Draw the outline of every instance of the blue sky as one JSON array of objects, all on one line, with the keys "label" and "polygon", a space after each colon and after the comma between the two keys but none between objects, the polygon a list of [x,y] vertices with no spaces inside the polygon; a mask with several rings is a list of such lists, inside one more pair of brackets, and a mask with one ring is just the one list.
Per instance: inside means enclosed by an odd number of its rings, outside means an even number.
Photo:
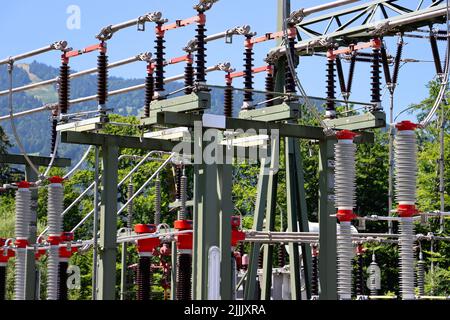
[{"label": "blue sky", "polygon": [[[96,43],[95,36],[102,27],[135,18],[147,12],[162,11],[164,16],[171,21],[188,17],[196,13],[191,9],[196,0],[131,0],[127,1],[119,0],[100,1],[84,0],[41,0],[37,1],[23,0],[3,2],[0,14],[0,59],[5,57],[41,47],[57,40],[67,40],[70,46],[77,49]],[[249,24],[259,35],[276,30],[276,0],[221,0],[207,14],[209,35],[238,25]],[[403,66],[399,78],[399,86],[395,100],[397,112],[414,102],[418,102],[427,96],[426,83],[435,76],[434,64],[430,63],[410,63]],[[139,52],[153,51],[154,43],[153,24],[147,24],[147,32],[138,32],[133,28],[121,31],[108,44],[110,61],[115,61],[132,56]],[[306,57],[301,59],[298,74],[309,95],[323,97],[325,93],[325,59],[317,57]],[[243,46],[241,37],[235,37],[232,45],[219,41],[208,44],[208,66],[223,61],[230,61],[238,70],[242,69]],[[168,58],[183,55],[181,48],[194,36],[194,25],[183,29],[169,32],[166,37]],[[352,100],[370,101],[369,83],[370,79],[368,64],[357,64]],[[414,40],[407,37],[408,44],[404,51],[404,57],[425,60],[431,60],[430,46],[427,40]],[[145,76],[145,66],[142,62],[116,69],[109,74],[130,78],[141,78]],[[73,30],[67,28],[66,23],[69,15],[66,11],[70,5],[77,5],[81,11],[81,28]],[[96,60],[93,55],[87,55],[71,60],[72,69],[81,70],[95,66]],[[274,41],[256,46],[255,66],[263,65],[263,59],[270,48],[274,46]],[[59,66],[59,53],[53,52],[34,58],[38,61],[55,66]],[[328,1],[303,0],[305,1],[293,1],[292,9],[314,6]],[[216,84],[223,84],[224,73],[216,73],[208,75],[208,82]],[[166,76],[182,73],[183,66],[168,66]],[[395,38],[387,41],[391,54],[395,53]],[[258,75],[256,81],[256,87],[263,88],[263,75]],[[386,94],[383,106],[388,107],[388,98]],[[236,86],[241,87],[243,83],[236,81]],[[441,43],[442,57],[444,49]]]}]

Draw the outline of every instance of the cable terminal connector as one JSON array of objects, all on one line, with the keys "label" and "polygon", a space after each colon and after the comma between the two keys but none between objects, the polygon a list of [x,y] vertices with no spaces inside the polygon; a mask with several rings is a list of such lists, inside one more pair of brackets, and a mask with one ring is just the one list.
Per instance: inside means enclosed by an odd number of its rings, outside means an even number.
[{"label": "cable terminal connector", "polygon": [[198,11],[200,12],[204,12],[210,10],[215,3],[219,1],[220,0],[200,0],[198,4],[193,7],[193,9]]}]

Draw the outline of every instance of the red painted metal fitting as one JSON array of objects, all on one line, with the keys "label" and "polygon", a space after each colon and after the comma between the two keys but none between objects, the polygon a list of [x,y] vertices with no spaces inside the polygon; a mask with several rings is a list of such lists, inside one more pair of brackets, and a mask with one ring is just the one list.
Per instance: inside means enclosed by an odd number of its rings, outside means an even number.
[{"label": "red painted metal fitting", "polygon": [[162,27],[164,26],[162,25],[157,25],[155,28],[155,32],[157,36],[164,37],[165,33],[165,32]]},{"label": "red painted metal fitting", "polygon": [[57,176],[53,176],[55,177],[52,177],[48,179],[50,183],[55,184],[61,184],[64,180],[64,178]]},{"label": "red painted metal fitting", "polygon": [[[187,233],[183,234],[179,234],[176,236],[177,240],[177,248],[183,250],[192,250],[193,244],[193,234],[191,233]],[[180,231],[191,230],[192,230],[193,226],[193,221],[191,220],[176,220],[174,223],[174,228]]]},{"label": "red painted metal fitting", "polygon": [[415,130],[418,126],[418,124],[416,124],[410,121],[406,120],[396,124],[396,128],[400,131],[411,131]]},{"label": "red painted metal fitting", "polygon": [[236,247],[237,243],[241,241],[245,240],[245,233],[241,231],[236,230],[232,230],[231,241],[231,245],[232,247]]},{"label": "red painted metal fitting", "polygon": [[411,205],[401,204],[397,206],[397,211],[400,217],[411,217],[418,213],[418,211],[415,205]]},{"label": "red painted metal fitting", "polygon": [[336,55],[334,54],[334,50],[330,48],[329,50],[328,48],[327,55],[327,59],[330,60],[334,60],[336,59]]},{"label": "red painted metal fitting", "polygon": [[28,240],[24,239],[16,239],[15,242],[16,247],[19,248],[26,248],[28,244]]},{"label": "red painted metal fitting", "polygon": [[178,230],[192,230],[193,226],[193,221],[191,220],[176,220],[174,223],[174,228]]},{"label": "red painted metal fitting", "polygon": [[353,212],[353,210],[345,210],[339,209],[337,213],[337,217],[340,222],[349,222],[351,221],[357,217]]},{"label": "red painted metal fitting", "polygon": [[59,236],[54,236],[50,235],[49,237],[48,235],[47,242],[51,245],[59,245],[61,241],[61,237]]},{"label": "red painted metal fitting", "polygon": [[380,38],[375,38],[371,40],[371,44],[372,48],[376,48],[380,49],[382,44],[382,42]]},{"label": "red painted metal fitting", "polygon": [[316,246],[315,244],[312,248],[312,256],[316,257],[319,256],[319,252],[317,244]]},{"label": "red painted metal fitting", "polygon": [[348,130],[341,130],[336,133],[338,140],[353,140],[358,134]]},{"label": "red painted metal fitting", "polygon": [[[145,239],[137,240],[137,248],[139,253],[151,253],[159,246],[160,242],[159,238],[147,238],[149,239]],[[134,226],[134,229],[137,234],[148,234],[155,233],[156,231],[156,225],[152,224],[139,224]]]},{"label": "red painted metal fitting", "polygon": [[59,248],[59,257],[62,258],[67,258],[67,259],[71,258],[72,255],[78,251],[78,247],[71,247],[70,250],[65,246]]},{"label": "red painted metal fitting", "polygon": [[177,249],[182,250],[192,250],[193,246],[193,237],[192,233],[186,233],[184,234],[178,234],[177,237]]},{"label": "red painted metal fitting", "polygon": [[47,253],[47,250],[45,249],[38,249],[36,253],[35,251],[35,260],[38,260]]},{"label": "red painted metal fitting", "polygon": [[201,25],[205,25],[206,23],[206,15],[203,13],[199,13],[198,15],[197,24]]},{"label": "red painted metal fitting", "polygon": [[[2,238],[0,238],[0,263],[6,263],[10,260],[9,259],[15,256],[15,254],[14,250],[10,249],[3,249],[2,247],[5,245],[6,241],[6,239]],[[6,255],[4,255],[5,251],[6,250]]]},{"label": "red painted metal fitting", "polygon": [[20,181],[22,182],[17,183],[17,187],[20,189],[26,189],[30,188],[31,184],[29,182],[25,181]]}]

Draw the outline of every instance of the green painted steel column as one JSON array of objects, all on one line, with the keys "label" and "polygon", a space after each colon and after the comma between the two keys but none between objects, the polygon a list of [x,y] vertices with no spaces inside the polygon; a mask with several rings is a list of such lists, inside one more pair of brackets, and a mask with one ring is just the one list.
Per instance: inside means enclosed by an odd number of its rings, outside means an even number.
[{"label": "green painted steel column", "polygon": [[104,171],[102,181],[101,203],[100,210],[100,227],[99,250],[98,281],[97,296],[99,300],[115,300],[116,294],[116,269],[117,241],[117,221],[118,167],[118,158],[119,154],[118,147],[111,145],[102,145],[102,159]]},{"label": "green painted steel column", "polygon": [[220,287],[221,300],[231,300],[233,296],[232,279],[233,276],[232,271],[231,246],[231,220],[234,210],[232,199],[232,178],[233,168],[231,164],[222,164],[218,166],[218,190],[220,205],[220,217],[219,221],[220,225],[220,245],[221,255],[220,276],[221,278]]},{"label": "green painted steel column", "polygon": [[[291,138],[285,138],[286,177],[287,199],[287,232],[298,232],[298,224],[297,213],[299,209],[298,189],[296,175],[294,147],[297,142]],[[288,251],[289,253],[290,280],[291,286],[291,300],[301,300],[301,277],[300,270],[299,247],[298,243],[290,243]]]},{"label": "green painted steel column", "polygon": [[[266,174],[270,171],[271,158],[268,156],[261,160],[259,178],[257,186],[257,197],[255,206],[253,226],[253,230],[262,231],[264,218],[265,209],[266,207],[267,191],[269,176]],[[258,258],[261,244],[257,243],[250,243],[249,262],[247,273],[247,279],[245,285],[244,296],[244,300],[255,300],[256,288],[256,281],[258,266]]]},{"label": "green painted steel column", "polygon": [[336,249],[336,218],[329,216],[335,213],[334,202],[334,145],[336,141],[330,138],[320,142],[319,175],[319,226],[320,232],[319,239],[320,249],[319,264],[320,294],[319,298],[322,300],[337,300],[337,272]]},{"label": "green painted steel column", "polygon": [[[36,269],[35,255],[33,250],[27,250],[26,259],[26,268],[25,291],[25,300],[36,300],[39,294],[36,290],[37,286],[36,282],[38,279],[36,275],[37,270]],[[30,209],[31,217],[29,227],[29,236],[28,240],[30,244],[36,243],[37,233],[37,217],[38,195],[38,189],[32,189],[31,192],[31,211]],[[26,176],[25,177],[28,182],[35,182],[39,179],[36,173],[29,165],[26,165],[25,172]],[[36,168],[39,170],[39,167]]]},{"label": "green painted steel column", "polygon": [[[218,179],[218,163],[206,164],[202,153],[206,151],[209,144],[207,141],[203,141],[204,131],[201,124],[194,124],[194,159],[196,164],[194,166],[194,216],[193,227],[194,231],[193,266],[193,297],[194,300],[206,300],[208,289],[208,251],[211,246],[220,246],[219,235],[219,215],[220,209],[217,189]],[[208,131],[210,134],[214,131]],[[218,136],[218,132],[214,133]]]},{"label": "green painted steel column", "polygon": [[[298,232],[309,232],[308,215],[306,201],[306,194],[304,186],[304,177],[302,156],[298,139],[290,138],[286,138],[286,147],[285,151],[286,157],[286,172],[290,173],[287,176],[287,188],[289,196],[292,201],[292,208],[294,208],[299,226]],[[311,273],[311,247],[307,244],[301,244],[302,252],[302,260],[303,264],[306,290],[308,299],[310,298],[311,293],[310,289]],[[298,226],[296,222],[294,226]]]},{"label": "green painted steel column", "polygon": [[[274,231],[277,200],[278,180],[279,158],[279,147],[280,141],[278,138],[271,147],[271,161],[268,184],[267,193],[266,217],[265,220],[266,221],[264,231]],[[271,244],[263,244],[263,268],[261,290],[261,300],[270,300],[271,296],[272,279],[273,245]]]}]

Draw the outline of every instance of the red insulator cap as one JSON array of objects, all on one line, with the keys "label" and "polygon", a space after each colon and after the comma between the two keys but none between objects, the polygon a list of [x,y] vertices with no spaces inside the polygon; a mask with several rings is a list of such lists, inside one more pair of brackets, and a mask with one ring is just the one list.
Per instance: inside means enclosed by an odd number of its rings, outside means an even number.
[{"label": "red insulator cap", "polygon": [[193,224],[192,220],[176,220],[174,223],[174,228],[178,230],[192,230],[193,226]]},{"label": "red insulator cap", "polygon": [[236,230],[232,230],[231,241],[231,245],[232,247],[236,247],[237,243],[240,241],[246,240],[245,239],[245,233],[241,231]]},{"label": "red insulator cap", "polygon": [[78,247],[71,247],[70,250],[65,246],[59,248],[59,257],[62,258],[71,258],[73,254],[74,253],[78,251]]},{"label": "red insulator cap", "polygon": [[59,244],[61,241],[61,237],[59,236],[48,236],[47,241],[50,245],[59,245]]},{"label": "red insulator cap", "polygon": [[340,222],[349,222],[356,218],[357,217],[353,212],[353,210],[343,210],[339,209],[337,213],[337,217]]},{"label": "red insulator cap", "polygon": [[367,250],[365,249],[364,249],[362,244],[358,244],[356,249],[356,253],[358,254],[362,254]]},{"label": "red insulator cap", "polygon": [[184,233],[186,234],[181,234],[177,235],[177,249],[184,250],[192,250],[193,246],[193,234],[191,233]]},{"label": "red insulator cap", "polygon": [[61,234],[61,238],[60,238],[62,242],[69,242],[74,240],[74,233],[72,232],[62,232]]},{"label": "red insulator cap", "polygon": [[22,182],[17,183],[17,187],[20,189],[26,189],[30,188],[31,184],[29,182],[25,181],[20,181]]},{"label": "red insulator cap", "polygon": [[397,206],[397,211],[400,217],[411,217],[418,213],[418,211],[415,205],[411,205],[401,204]]},{"label": "red insulator cap", "polygon": [[50,183],[55,184],[61,184],[64,180],[64,178],[57,176],[53,176],[55,177],[52,177],[48,179]]},{"label": "red insulator cap", "polygon": [[341,130],[336,133],[338,140],[353,140],[355,136],[359,135],[358,134],[353,132],[349,130]]},{"label": "red insulator cap", "polygon": [[134,229],[135,233],[139,234],[154,233],[156,232],[156,225],[152,224],[138,224],[134,226]]},{"label": "red insulator cap", "polygon": [[4,246],[6,242],[6,239],[4,238],[0,238],[0,246]]},{"label": "red insulator cap", "polygon": [[15,242],[16,247],[19,248],[26,248],[28,244],[28,241],[24,239],[16,239]]},{"label": "red insulator cap", "polygon": [[405,120],[405,121],[400,122],[396,124],[396,128],[400,131],[411,131],[415,130],[418,126],[419,125],[410,121]]}]

